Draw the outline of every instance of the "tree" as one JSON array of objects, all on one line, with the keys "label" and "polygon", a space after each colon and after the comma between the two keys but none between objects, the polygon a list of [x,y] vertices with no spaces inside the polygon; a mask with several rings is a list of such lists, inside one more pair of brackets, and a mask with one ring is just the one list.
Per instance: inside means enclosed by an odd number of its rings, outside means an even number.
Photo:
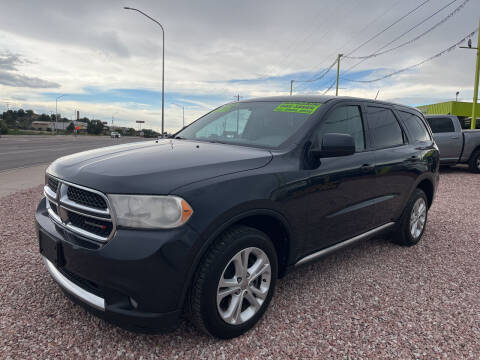
[{"label": "tree", "polygon": [[8,129],[7,124],[3,121],[1,121],[0,124],[0,134],[8,134]]},{"label": "tree", "polygon": [[102,133],[103,131],[103,123],[99,120],[91,120],[93,121],[88,121],[87,126],[87,131],[89,134],[93,134],[97,135]]},{"label": "tree", "polygon": [[128,136],[135,136],[136,134],[136,130],[134,128],[130,128],[126,130],[125,135]]}]

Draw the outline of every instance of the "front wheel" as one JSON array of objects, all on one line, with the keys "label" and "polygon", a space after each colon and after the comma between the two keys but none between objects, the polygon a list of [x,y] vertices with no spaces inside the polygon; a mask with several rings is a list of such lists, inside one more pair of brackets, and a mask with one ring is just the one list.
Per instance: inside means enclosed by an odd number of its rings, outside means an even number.
[{"label": "front wheel", "polygon": [[428,217],[428,200],[423,190],[417,188],[412,195],[407,204],[404,210],[404,212],[395,231],[393,240],[398,244],[406,246],[411,246],[418,243],[423,235]]},{"label": "front wheel", "polygon": [[474,173],[480,173],[480,150],[477,150],[472,156],[469,162],[469,170]]},{"label": "front wheel", "polygon": [[278,270],[276,249],[267,235],[253,228],[242,226],[236,226],[222,234],[207,252],[200,265],[193,283],[190,295],[189,310],[191,320],[200,330],[219,338],[232,338],[240,335],[252,328],[262,316],[268,306],[273,295]]}]

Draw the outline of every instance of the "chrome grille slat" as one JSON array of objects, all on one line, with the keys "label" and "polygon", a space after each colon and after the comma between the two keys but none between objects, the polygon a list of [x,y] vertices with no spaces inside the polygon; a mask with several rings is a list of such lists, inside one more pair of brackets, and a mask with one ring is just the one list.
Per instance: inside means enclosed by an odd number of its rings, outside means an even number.
[{"label": "chrome grille slat", "polygon": [[[47,200],[47,207],[49,215],[54,222],[72,232],[95,241],[104,242],[109,241],[114,234],[116,229],[114,217],[111,215],[110,206],[107,196],[99,191],[74,184],[46,175],[48,176],[47,183],[44,188],[44,193]],[[68,194],[82,194],[81,198],[72,197],[75,199],[69,198]],[[87,206],[89,199],[96,199],[92,203],[95,207]],[[56,183],[56,193],[52,190],[51,183]],[[74,200],[79,199],[80,203]],[[54,178],[54,182],[49,180]],[[103,206],[105,208],[98,208]]]}]

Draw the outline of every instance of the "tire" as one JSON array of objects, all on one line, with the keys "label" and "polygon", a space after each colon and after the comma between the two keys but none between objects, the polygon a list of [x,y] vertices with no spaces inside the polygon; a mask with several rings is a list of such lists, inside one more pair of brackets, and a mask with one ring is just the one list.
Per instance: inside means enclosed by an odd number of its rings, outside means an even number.
[{"label": "tire", "polygon": [[470,172],[475,173],[480,173],[480,149],[473,153],[469,162],[469,168]]},{"label": "tire", "polygon": [[[407,204],[397,227],[393,235],[393,241],[398,244],[404,246],[412,246],[417,244],[422,238],[428,218],[428,200],[425,193],[420,189],[417,188],[412,195]],[[414,227],[414,221],[418,225]],[[421,210],[423,205],[423,211]]]},{"label": "tire", "polygon": [[[262,232],[246,226],[236,226],[227,230],[217,239],[204,256],[195,275],[190,291],[187,312],[192,323],[201,331],[218,338],[227,339],[239,336],[253,327],[262,316],[269,304],[273,295],[278,271],[277,256],[275,248],[268,236]],[[246,268],[239,265],[243,261],[247,253],[248,263],[247,268],[252,274],[241,270]],[[220,287],[221,279],[228,283],[228,287]],[[264,270],[259,276],[255,269],[262,269]],[[251,291],[252,287],[257,288],[256,292]],[[234,306],[241,301],[241,307]],[[228,311],[234,308],[241,311]],[[252,306],[252,300],[255,301],[256,306]],[[241,274],[246,274],[242,278]]]}]

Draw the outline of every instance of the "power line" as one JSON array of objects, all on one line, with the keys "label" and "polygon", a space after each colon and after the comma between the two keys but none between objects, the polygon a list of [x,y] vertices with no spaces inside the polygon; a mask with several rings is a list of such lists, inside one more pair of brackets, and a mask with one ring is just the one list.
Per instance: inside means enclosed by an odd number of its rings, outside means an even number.
[{"label": "power line", "polygon": [[332,89],[336,82],[336,80],[334,80],[330,85],[322,94],[323,95],[325,95]]},{"label": "power line", "polygon": [[422,65],[443,55],[452,51],[456,49],[458,45],[459,45],[468,39],[472,37],[478,32],[478,28],[451,46],[444,50],[418,63],[396,71],[378,78],[369,80],[359,80],[347,79],[343,78],[343,80],[351,82],[364,83],[370,83],[382,80],[393,76],[398,74],[409,70]]},{"label": "power line", "polygon": [[[371,37],[358,46],[354,49],[349,52],[346,56],[348,56],[355,52],[376,38],[397,24],[404,19],[412,14],[431,0],[424,0],[423,2],[403,15],[388,26]],[[330,90],[332,86],[330,86],[330,88],[326,90],[328,91]]]},{"label": "power line", "polygon": [[[379,15],[377,16],[360,30],[359,29],[358,34],[360,34],[364,31],[370,26],[381,18],[382,18],[395,7],[399,4],[401,0],[398,0],[391,6],[386,10]],[[318,81],[323,78],[336,63],[336,59],[335,61],[331,67],[325,73],[325,71],[320,74],[315,80],[302,81],[305,84],[300,84],[299,88],[305,87],[308,82]],[[342,49],[352,42],[355,39],[351,38],[350,39],[343,43],[332,55],[336,53],[343,52],[339,50]],[[301,82],[297,80],[296,80],[293,81],[297,82]],[[322,65],[325,63],[324,61]]]},{"label": "power line", "polygon": [[[373,53],[368,55],[362,56],[349,56],[346,58],[353,59],[362,59],[364,60],[388,53],[405,46],[413,43],[429,33],[448,20],[462,10],[463,8],[470,0],[466,0],[445,17],[428,29],[416,37],[412,39],[385,51],[380,51],[393,43],[413,30],[430,19],[449,6],[459,0],[454,0],[449,3],[438,10],[420,22],[413,26],[403,33],[395,38]],[[356,66],[362,62],[360,62],[354,66]]]},{"label": "power line", "polygon": [[[316,24],[314,24],[307,36],[303,37],[303,39],[299,41],[295,41],[295,40],[291,43],[288,50],[287,51],[288,55],[284,56],[279,65],[279,67],[283,66],[286,60],[288,60],[301,43],[305,42],[308,39],[313,35],[316,29]],[[324,26],[329,28],[319,37],[318,41],[322,40],[328,33],[332,31],[332,26],[328,27],[328,25]],[[336,10],[338,10],[339,6],[336,6],[327,16],[327,18],[330,18],[334,14]],[[313,20],[316,20],[319,14],[323,13],[323,7],[313,18]]]},{"label": "power line", "polygon": [[362,47],[379,36],[398,23],[413,13],[431,0],[426,0],[411,10],[391,24],[384,29],[373,36],[348,53],[346,56],[348,56],[355,52]]},{"label": "power line", "polygon": [[337,63],[337,59],[335,59],[335,61],[326,69],[319,75],[318,76],[308,80],[293,80],[296,82],[307,83],[321,80]]}]

